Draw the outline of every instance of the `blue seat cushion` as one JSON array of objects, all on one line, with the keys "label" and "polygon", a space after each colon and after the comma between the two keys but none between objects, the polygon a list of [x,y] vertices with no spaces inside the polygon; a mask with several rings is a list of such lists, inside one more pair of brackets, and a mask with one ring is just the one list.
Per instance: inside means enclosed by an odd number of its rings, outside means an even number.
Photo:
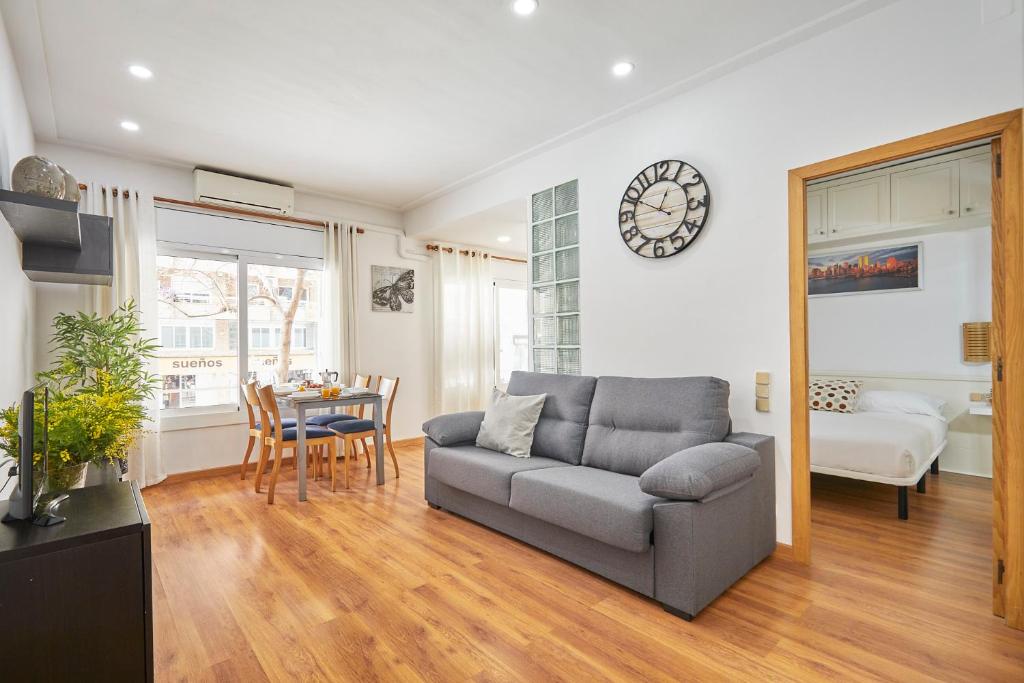
[{"label": "blue seat cushion", "polygon": [[329,414],[325,414],[308,417],[305,421],[307,425],[326,426],[335,422],[347,420],[354,420],[359,419],[355,416],[341,413],[333,413]]},{"label": "blue seat cushion", "polygon": [[346,420],[335,422],[329,425],[329,428],[335,432],[342,434],[356,433],[374,430],[374,421],[366,419],[358,419],[356,420]]},{"label": "blue seat cushion", "polygon": [[[330,437],[336,435],[330,430],[319,426],[307,425],[305,431],[306,439]],[[285,441],[295,441],[297,438],[297,427],[293,427],[288,429],[284,429],[282,433],[282,439]]]},{"label": "blue seat cushion", "polygon": [[[284,428],[295,427],[297,424],[297,420],[294,418],[281,418],[281,426]],[[261,423],[256,421],[255,426],[256,429],[261,429]],[[274,424],[273,419],[270,422],[270,426],[273,430]]]}]

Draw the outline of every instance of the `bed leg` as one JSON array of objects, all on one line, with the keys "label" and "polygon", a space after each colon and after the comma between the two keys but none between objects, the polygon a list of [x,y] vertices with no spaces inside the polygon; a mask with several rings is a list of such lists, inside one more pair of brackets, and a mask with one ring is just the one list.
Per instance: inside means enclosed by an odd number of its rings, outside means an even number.
[{"label": "bed leg", "polygon": [[898,486],[898,516],[900,520],[908,520],[908,486]]},{"label": "bed leg", "polygon": [[926,493],[926,475],[922,475],[916,486],[916,492],[922,494]]},{"label": "bed leg", "polygon": [[939,460],[938,455],[931,464],[930,469],[931,474],[935,475],[939,475]]}]

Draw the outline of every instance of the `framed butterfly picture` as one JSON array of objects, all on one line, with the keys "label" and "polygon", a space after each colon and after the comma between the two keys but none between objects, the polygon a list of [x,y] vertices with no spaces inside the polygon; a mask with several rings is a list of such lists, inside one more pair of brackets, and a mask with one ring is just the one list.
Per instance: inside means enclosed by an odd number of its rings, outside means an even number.
[{"label": "framed butterfly picture", "polygon": [[415,271],[409,268],[371,265],[371,271],[372,295],[371,308],[373,312],[395,312],[412,313],[415,309]]}]

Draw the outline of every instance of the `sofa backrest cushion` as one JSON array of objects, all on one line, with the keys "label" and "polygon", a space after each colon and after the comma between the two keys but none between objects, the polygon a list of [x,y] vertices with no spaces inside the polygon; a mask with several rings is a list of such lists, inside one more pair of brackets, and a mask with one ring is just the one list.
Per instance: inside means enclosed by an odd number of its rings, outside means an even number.
[{"label": "sofa backrest cushion", "polygon": [[646,378],[600,377],[597,382],[582,461],[583,465],[635,476],[640,476],[650,467],[678,451],[705,443],[722,441],[729,433],[730,419],[728,408],[729,383],[715,377]]},{"label": "sofa backrest cushion", "polygon": [[531,455],[555,459],[574,465],[580,465],[588,423],[588,419],[597,379],[589,376],[574,376],[514,371],[507,388],[508,395],[520,396],[546,394],[546,399],[534,432]]}]

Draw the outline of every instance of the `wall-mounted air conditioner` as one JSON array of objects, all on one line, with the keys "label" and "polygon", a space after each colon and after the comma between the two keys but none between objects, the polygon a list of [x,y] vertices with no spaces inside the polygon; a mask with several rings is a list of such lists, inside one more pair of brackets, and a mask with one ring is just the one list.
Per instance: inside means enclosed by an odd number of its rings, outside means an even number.
[{"label": "wall-mounted air conditioner", "polygon": [[194,201],[221,205],[234,208],[275,213],[283,215],[292,215],[294,207],[294,189],[289,187],[197,169],[194,172]]}]

